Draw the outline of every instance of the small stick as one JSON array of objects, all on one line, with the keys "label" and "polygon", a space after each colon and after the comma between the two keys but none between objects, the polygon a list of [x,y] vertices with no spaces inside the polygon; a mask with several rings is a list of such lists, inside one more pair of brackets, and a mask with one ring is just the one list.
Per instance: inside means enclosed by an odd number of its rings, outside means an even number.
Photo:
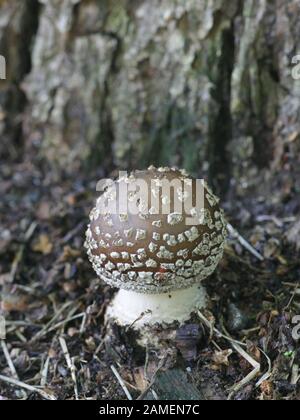
[{"label": "small stick", "polygon": [[59,337],[59,341],[65,357],[67,364],[68,367],[71,373],[71,376],[74,383],[74,387],[75,397],[77,401],[79,398],[78,391],[76,374],[76,370],[73,357],[72,359],[71,359],[66,342],[64,338],[63,337]]},{"label": "small stick", "polygon": [[294,284],[296,283],[284,282],[282,282],[282,285],[290,288],[295,288],[296,290],[299,286],[299,283]]},{"label": "small stick", "polygon": [[247,353],[237,344],[233,342],[232,345],[235,350],[243,357],[248,361],[254,369],[242,380],[236,384],[231,388],[231,393],[229,397],[229,399],[231,398],[232,394],[240,390],[241,388],[254,379],[259,375],[261,369],[261,365],[257,362]]},{"label": "small stick", "polygon": [[25,234],[24,240],[26,241],[24,242],[28,242],[30,240],[34,233],[38,225],[38,223],[36,222],[32,222]]},{"label": "small stick", "polygon": [[228,223],[227,226],[227,228],[229,232],[232,237],[237,239],[244,248],[246,249],[253,255],[258,259],[261,261],[264,261],[264,257],[247,241],[244,239],[232,225]]},{"label": "small stick", "polygon": [[[147,387],[140,395],[137,399],[138,400],[142,400],[147,393],[151,390],[152,394],[157,401],[158,399],[158,397],[154,390],[152,388],[155,383],[155,382],[157,375],[162,368],[164,364],[168,357],[168,353],[166,352],[163,358],[159,361],[158,366],[154,373],[153,374],[151,379],[149,381],[147,378],[147,373],[145,370],[148,363],[148,362],[147,358],[145,363],[144,370],[144,377],[149,383]],[[148,353],[148,348],[147,351]]]},{"label": "small stick", "polygon": [[126,326],[126,332],[131,329],[132,329],[133,325],[144,318],[147,315],[153,312],[151,310],[147,310],[147,311],[141,313],[139,317],[132,322],[127,328]]},{"label": "small stick", "polygon": [[270,221],[274,223],[278,228],[282,228],[284,225],[284,223],[279,219],[275,216],[261,215],[262,216],[258,216],[256,219],[257,222],[270,222]]},{"label": "small stick", "polygon": [[[240,346],[245,344],[244,343],[240,343],[228,336],[223,334],[217,329],[213,326],[213,330],[218,336],[223,338],[230,342],[233,348],[253,366],[254,370],[241,381],[236,384],[229,389],[232,391],[227,399],[231,399],[231,396],[252,380],[257,377],[261,369],[261,364],[256,361]],[[199,311],[198,312],[199,318],[203,321],[206,326],[210,329],[212,328],[210,321]],[[263,376],[264,380],[266,375]]]},{"label": "small stick", "polygon": [[74,302],[68,302],[62,306],[56,313],[54,316],[40,331],[36,333],[34,337],[32,337],[31,342],[36,341],[36,340],[41,338],[43,335],[47,334],[48,330],[52,325],[59,317],[64,311],[66,309]]},{"label": "small stick", "polygon": [[13,283],[18,270],[19,265],[22,260],[24,252],[25,246],[23,245],[21,245],[13,261],[10,273],[10,283]]},{"label": "small stick", "polygon": [[28,322],[22,321],[14,321],[6,320],[6,326],[19,327],[31,327],[42,328],[39,325]]},{"label": "small stick", "polygon": [[255,328],[245,329],[241,331],[243,335],[247,336],[248,335],[254,332],[256,332],[260,330],[262,328],[260,327],[253,327]]},{"label": "small stick", "polygon": [[145,380],[148,382],[149,382],[148,373],[147,373],[149,361],[149,348],[147,345],[146,351],[144,367],[144,375],[143,375]]},{"label": "small stick", "polygon": [[152,394],[154,398],[154,399],[158,401],[159,399],[159,398],[156,392],[154,391],[156,390],[151,390]]},{"label": "small stick", "polygon": [[297,385],[298,382],[300,378],[299,371],[299,365],[297,364],[293,364],[292,371],[291,380],[291,384],[293,385]]},{"label": "small stick", "polygon": [[230,337],[221,333],[219,330],[214,327],[213,326],[207,318],[199,311],[198,310],[198,315],[199,317],[202,321],[208,328],[211,332],[215,333],[218,337],[223,338],[230,342],[233,342],[241,346],[245,346],[246,348],[246,344],[233,339]]},{"label": "small stick", "polygon": [[10,275],[10,281],[12,284],[14,280],[18,270],[20,264],[23,258],[24,253],[25,249],[25,243],[29,241],[33,234],[37,226],[37,222],[36,224],[35,222],[31,224],[29,228],[25,234],[25,241],[20,247],[16,255],[12,264]]},{"label": "small stick", "polygon": [[[76,315],[75,315],[60,322],[56,324],[50,328],[48,329],[47,333],[49,333],[61,327],[61,326],[65,326],[68,323],[72,321],[80,318],[84,316],[85,314],[86,313],[81,313]],[[77,308],[76,309],[77,311]]]},{"label": "small stick", "polygon": [[24,338],[24,336],[18,329],[17,331],[16,329],[15,334],[19,339],[22,343],[27,343],[27,340],[25,336]]},{"label": "small stick", "polygon": [[83,312],[83,317],[79,332],[81,334],[83,334],[85,330],[86,320],[87,322],[87,316],[86,311],[84,314]]},{"label": "small stick", "polygon": [[[272,364],[271,360],[268,356],[262,349],[258,347],[258,350],[264,355],[267,360],[268,364],[268,371],[260,378],[256,384],[256,387],[259,387],[262,383],[270,378],[272,371]],[[237,344],[236,343],[237,348],[234,348],[254,367],[254,371],[249,374],[250,378],[252,373],[253,375],[256,367],[259,366],[259,371],[257,374],[259,373],[261,369],[261,365],[242,349],[239,350],[238,347],[241,347]],[[228,333],[223,325],[223,329],[226,333],[228,336]],[[249,381],[255,378],[253,377],[254,378],[249,379]],[[240,350],[242,350],[242,354]]]},{"label": "small stick", "polygon": [[43,390],[32,386],[18,380],[1,375],[0,376],[0,381],[2,381],[15,386],[28,390],[28,391],[37,393],[43,398],[47,400],[51,400],[53,401],[58,399],[55,396],[51,395]]},{"label": "small stick", "polygon": [[299,281],[296,285],[296,286],[289,301],[287,305],[284,309],[284,310],[288,310],[292,304],[297,294],[297,291],[299,291],[299,285],[300,287]]},{"label": "small stick", "polygon": [[48,356],[46,360],[42,370],[41,373],[41,378],[40,385],[43,387],[45,387],[47,383],[48,372],[49,370],[50,357]]},{"label": "small stick", "polygon": [[133,400],[131,395],[126,386],[123,380],[116,369],[113,365],[111,365],[111,369],[117,379],[123,390],[128,400],[132,401]]},{"label": "small stick", "polygon": [[2,350],[6,359],[8,365],[14,379],[18,380],[19,378],[16,370],[11,358],[6,344],[4,340],[1,340],[1,344]]},{"label": "small stick", "polygon": [[100,351],[102,350],[103,346],[105,343],[105,339],[102,339],[99,344],[94,353],[94,356],[97,356]]}]

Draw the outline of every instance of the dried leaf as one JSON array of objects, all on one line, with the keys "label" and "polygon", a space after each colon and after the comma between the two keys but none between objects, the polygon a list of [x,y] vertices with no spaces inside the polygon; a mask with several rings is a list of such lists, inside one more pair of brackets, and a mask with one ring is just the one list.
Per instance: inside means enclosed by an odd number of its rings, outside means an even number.
[{"label": "dried leaf", "polygon": [[79,257],[81,254],[82,253],[78,250],[74,249],[69,246],[65,246],[63,250],[63,254],[61,258],[62,261],[67,261],[67,260]]},{"label": "dried leaf", "polygon": [[23,312],[27,310],[28,306],[27,301],[27,297],[23,295],[6,293],[2,293],[1,309],[5,312],[12,312],[14,311],[19,312]]},{"label": "dried leaf", "polygon": [[262,392],[265,396],[270,397],[273,395],[273,386],[272,382],[266,380],[261,383],[260,388]]},{"label": "dried leaf", "polygon": [[47,235],[43,234],[41,234],[37,242],[33,245],[33,251],[41,253],[44,255],[48,255],[52,252],[53,248],[53,244],[51,243],[49,238]]},{"label": "dried leaf", "polygon": [[229,357],[232,355],[233,351],[232,349],[229,349],[221,351],[216,351],[212,357],[213,361],[217,367],[224,366],[229,366]]}]

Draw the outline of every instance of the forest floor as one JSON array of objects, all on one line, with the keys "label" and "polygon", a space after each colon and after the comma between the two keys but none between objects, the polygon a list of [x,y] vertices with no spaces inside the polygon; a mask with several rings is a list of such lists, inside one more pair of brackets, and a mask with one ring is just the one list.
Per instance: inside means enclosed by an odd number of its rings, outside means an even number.
[{"label": "forest floor", "polygon": [[[158,353],[152,349],[136,352],[134,346],[117,335],[107,340],[104,322],[105,308],[115,292],[96,278],[83,248],[84,236],[90,210],[94,202],[96,181],[104,176],[101,171],[84,178],[78,174],[55,181],[50,172],[40,169],[38,164],[29,159],[20,163],[0,162],[0,266],[1,312],[6,320],[6,340],[1,340],[0,357],[0,399],[127,399],[122,384],[134,399],[144,398],[159,371],[163,372],[176,366],[185,372],[188,380],[205,399],[267,400],[300,399],[299,375],[300,355],[298,343],[292,332],[298,331],[292,320],[300,313],[300,261],[294,248],[286,244],[284,233],[293,219],[279,217],[274,209],[265,209],[254,204],[244,212],[242,204],[238,213],[225,203],[228,219],[239,231],[264,257],[261,262],[234,240],[229,241],[224,258],[216,274],[206,282],[212,301],[211,307],[178,332],[176,342],[163,352]],[[122,379],[116,377],[116,371]]]}]

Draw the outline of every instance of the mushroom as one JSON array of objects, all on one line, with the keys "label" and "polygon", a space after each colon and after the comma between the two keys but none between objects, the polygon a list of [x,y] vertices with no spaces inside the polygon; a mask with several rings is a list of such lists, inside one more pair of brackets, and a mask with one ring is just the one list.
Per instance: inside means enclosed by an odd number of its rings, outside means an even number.
[{"label": "mushroom", "polygon": [[[201,282],[213,273],[222,257],[227,233],[223,212],[218,205],[219,201],[204,181],[198,182],[182,170],[150,167],[146,170],[133,172],[120,178],[109,186],[99,199],[90,216],[90,222],[86,236],[86,246],[89,258],[98,276],[111,286],[120,289],[107,309],[106,318],[122,326],[130,326],[141,333],[148,327],[159,325],[163,327],[183,323],[190,319],[192,313],[207,306],[207,294]],[[147,194],[142,195],[138,190],[137,184],[147,189]],[[130,211],[133,207],[135,202],[137,211]],[[198,200],[199,190],[203,200]],[[109,206],[104,208],[103,203]]]}]

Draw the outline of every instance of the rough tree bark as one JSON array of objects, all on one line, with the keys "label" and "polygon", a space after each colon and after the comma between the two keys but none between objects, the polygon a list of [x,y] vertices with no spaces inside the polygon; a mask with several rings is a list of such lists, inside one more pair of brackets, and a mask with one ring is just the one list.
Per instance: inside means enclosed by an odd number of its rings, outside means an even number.
[{"label": "rough tree bark", "polygon": [[[292,57],[297,54],[297,43],[300,36],[300,4],[298,0],[117,0],[11,0],[1,2],[0,18],[0,53],[7,54],[9,63],[8,80],[1,85],[2,131],[14,143],[21,115],[26,115],[22,141],[39,140],[41,156],[59,168],[72,170],[86,164],[97,163],[110,167],[112,163],[123,168],[146,166],[149,162],[182,166],[197,174],[208,173],[216,187],[225,191],[230,185],[241,195],[258,186],[257,176],[272,189],[273,175],[280,172],[281,189],[287,189],[291,174],[299,172],[299,126],[300,84],[291,77]],[[293,189],[300,190],[300,177],[295,176]],[[23,102],[22,92],[22,88],[27,98]]]},{"label": "rough tree bark", "polygon": [[26,0],[22,1],[12,0],[0,0],[0,54],[6,59],[6,80],[0,80],[0,157],[5,158],[9,156],[17,157],[21,144],[22,138],[22,115],[26,102],[25,96],[21,88],[21,84],[31,68],[30,45],[37,28],[38,9],[37,4],[34,0]]}]

